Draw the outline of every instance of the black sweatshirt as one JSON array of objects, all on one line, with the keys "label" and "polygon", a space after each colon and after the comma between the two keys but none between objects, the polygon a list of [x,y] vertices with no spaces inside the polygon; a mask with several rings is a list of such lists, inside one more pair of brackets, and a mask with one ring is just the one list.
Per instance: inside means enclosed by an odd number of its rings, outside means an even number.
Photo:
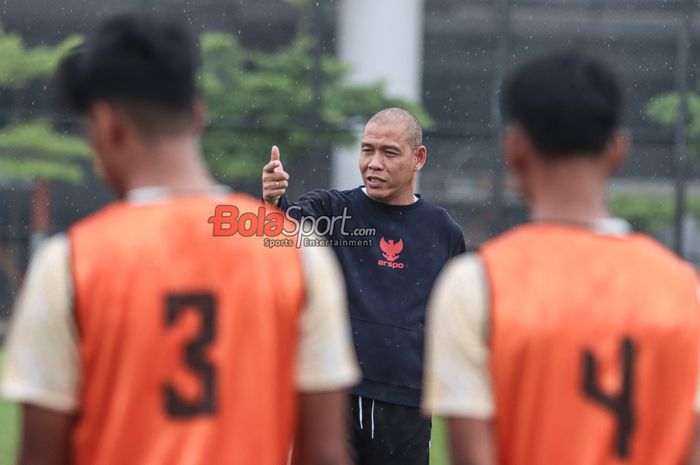
[{"label": "black sweatshirt", "polygon": [[[305,216],[317,218],[324,216],[332,217],[347,214],[344,226],[337,220],[332,231],[327,236],[337,255],[345,276],[354,343],[363,375],[363,382],[352,390],[353,394],[390,403],[417,407],[420,403],[423,367],[424,327],[426,308],[430,292],[439,273],[450,258],[466,251],[462,229],[444,210],[420,198],[412,205],[392,206],[374,200],[359,188],[344,191],[330,190],[314,190],[302,196],[297,203],[291,203],[283,195],[279,207],[298,220]],[[351,234],[367,228],[377,230],[374,234],[360,236]],[[329,219],[319,223],[322,229],[327,229],[326,223]]]}]

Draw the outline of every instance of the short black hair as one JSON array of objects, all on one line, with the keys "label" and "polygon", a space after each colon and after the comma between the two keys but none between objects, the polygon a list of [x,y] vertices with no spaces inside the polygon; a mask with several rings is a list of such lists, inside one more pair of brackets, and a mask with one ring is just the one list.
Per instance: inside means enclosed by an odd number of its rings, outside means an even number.
[{"label": "short black hair", "polygon": [[190,115],[198,95],[196,77],[201,61],[198,43],[183,24],[175,20],[146,13],[129,13],[108,18],[85,43],[71,51],[61,62],[54,78],[59,105],[68,110],[83,115],[88,111],[91,104],[99,100],[104,100],[119,104],[130,110],[132,116],[143,116],[144,123],[155,123],[152,118],[180,117]]},{"label": "short black hair", "polygon": [[501,110],[505,123],[516,123],[525,130],[537,150],[546,158],[561,158],[586,154],[594,155],[602,151],[620,126],[623,108],[623,92],[621,82],[615,70],[601,58],[579,48],[568,48],[554,51],[526,61],[509,73],[503,83],[501,91]]}]

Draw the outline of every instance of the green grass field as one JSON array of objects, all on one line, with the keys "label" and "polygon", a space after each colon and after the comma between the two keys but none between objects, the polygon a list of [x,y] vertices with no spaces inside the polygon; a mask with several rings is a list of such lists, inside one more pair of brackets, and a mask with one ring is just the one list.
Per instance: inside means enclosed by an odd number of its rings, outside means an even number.
[{"label": "green grass field", "polygon": [[449,465],[449,458],[446,441],[444,426],[441,420],[433,420],[432,441],[432,445],[430,461],[430,465]]},{"label": "green grass field", "polygon": [[[5,401],[0,397],[0,465],[9,465],[14,463],[14,459],[18,442],[18,410],[15,405]],[[2,367],[3,361],[3,354],[0,349],[0,367]]]},{"label": "green grass field", "polygon": [[[0,465],[10,465],[14,462],[18,441],[19,418],[17,406],[5,401],[0,398]],[[433,421],[433,428],[431,458],[431,465],[447,465],[449,464],[445,441],[443,424],[439,421]],[[2,367],[3,361],[3,354],[0,349],[0,367]]]}]

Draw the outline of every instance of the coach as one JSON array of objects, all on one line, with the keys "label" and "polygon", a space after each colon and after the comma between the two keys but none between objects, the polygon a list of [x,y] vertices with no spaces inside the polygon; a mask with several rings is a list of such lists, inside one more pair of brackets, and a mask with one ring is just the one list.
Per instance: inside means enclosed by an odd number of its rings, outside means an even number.
[{"label": "coach", "polygon": [[[305,216],[334,218],[345,214],[344,228],[334,228],[325,235],[338,257],[345,275],[355,347],[363,373],[363,380],[351,393],[352,418],[351,437],[356,463],[363,465],[427,465],[429,461],[430,419],[423,417],[419,409],[422,384],[424,326],[426,305],[433,283],[446,262],[466,249],[462,230],[445,210],[429,203],[414,192],[416,176],[426,162],[426,148],[422,143],[422,129],[414,116],[402,109],[393,108],[380,111],[370,119],[363,131],[359,164],[364,186],[349,190],[314,190],[300,197],[295,204],[284,196],[290,176],[284,171],[277,147],[273,147],[270,162],[263,168],[262,183],[264,201],[280,208],[298,219]],[[368,236],[353,236],[354,231],[368,232]]]}]

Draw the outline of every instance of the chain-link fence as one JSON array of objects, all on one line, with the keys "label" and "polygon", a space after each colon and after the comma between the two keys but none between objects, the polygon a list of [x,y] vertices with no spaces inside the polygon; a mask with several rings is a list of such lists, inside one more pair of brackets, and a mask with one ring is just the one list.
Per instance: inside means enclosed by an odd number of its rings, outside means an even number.
[{"label": "chain-link fence", "polygon": [[[628,217],[639,228],[653,234],[698,263],[696,202],[698,165],[697,144],[691,139],[683,143],[682,109],[659,101],[659,97],[672,91],[677,96],[697,94],[697,67],[700,54],[695,45],[700,34],[695,2],[684,1],[602,1],[588,0],[566,1],[546,0],[514,1],[506,0],[464,2],[439,0],[427,2],[431,14],[426,15],[424,85],[426,106],[437,122],[430,146],[440,163],[429,165],[421,186],[451,208],[462,222],[482,234],[476,241],[510,226],[523,218],[502,167],[498,139],[500,121],[494,104],[498,83],[505,70],[524,58],[548,49],[565,46],[582,46],[605,55],[621,72],[626,88],[627,109],[625,121],[634,143],[629,162],[613,181],[611,200],[615,213]],[[698,123],[691,108],[688,115],[691,137]],[[685,211],[676,212],[679,198]]]}]

